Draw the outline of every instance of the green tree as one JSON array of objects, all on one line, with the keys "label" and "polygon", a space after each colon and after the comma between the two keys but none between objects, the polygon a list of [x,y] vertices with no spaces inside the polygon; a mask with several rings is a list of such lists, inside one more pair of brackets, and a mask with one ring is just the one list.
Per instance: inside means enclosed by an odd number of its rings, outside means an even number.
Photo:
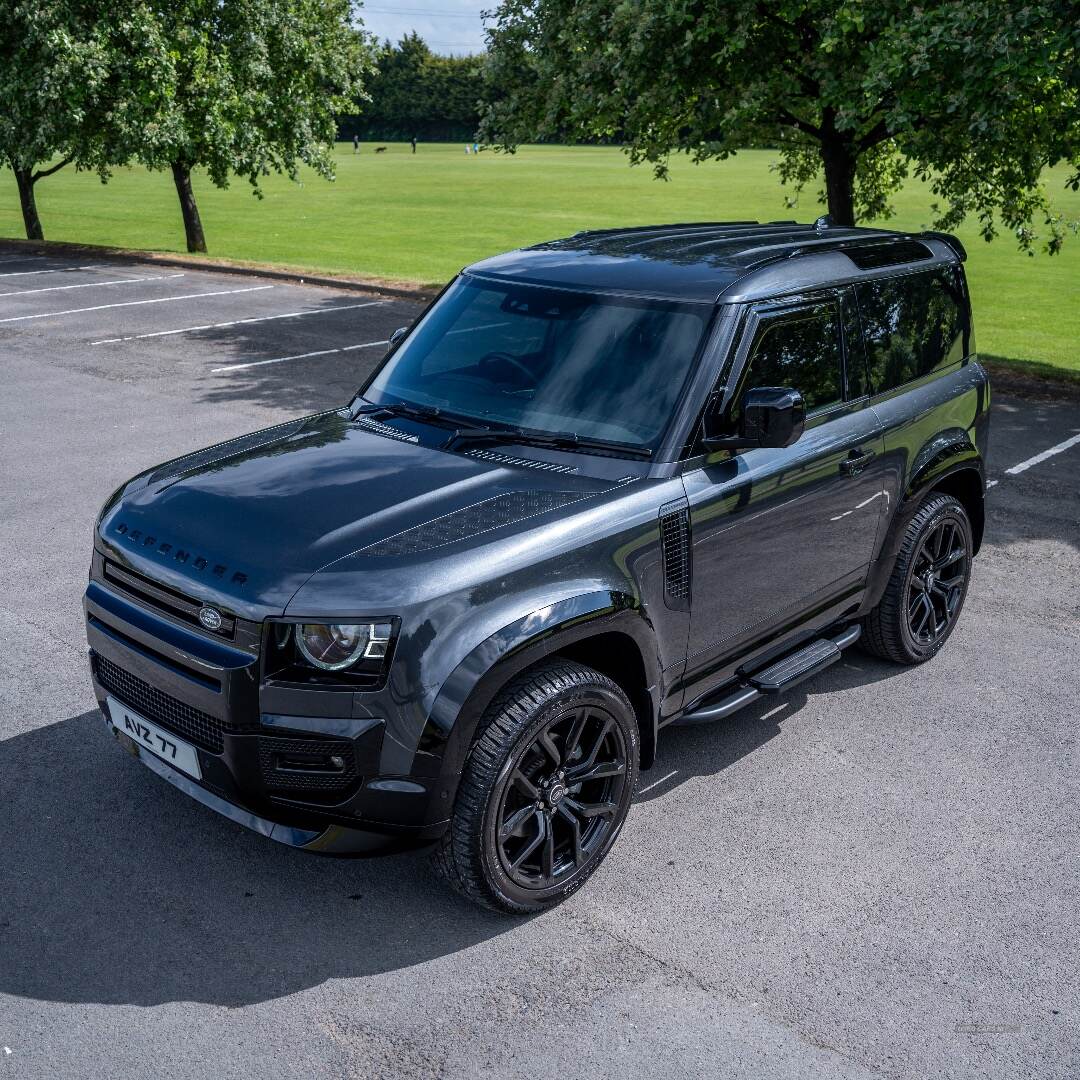
[{"label": "green tree", "polygon": [[342,125],[343,129],[358,132],[369,138],[388,139],[473,139],[480,121],[480,101],[484,88],[482,72],[483,58],[477,56],[451,57],[434,54],[416,32],[404,36],[397,45],[385,41],[376,55],[376,70],[366,87],[370,98],[361,116]]},{"label": "green tree", "polygon": [[503,0],[489,33],[488,81],[493,95],[482,129],[485,138],[504,149],[541,137],[622,140],[633,163],[650,162],[662,177],[671,152],[687,152],[695,161],[727,157],[748,144],[779,146],[781,179],[799,187],[822,173],[828,210],[838,225],[890,214],[890,199],[911,172],[930,180],[938,227],[950,228],[974,212],[987,239],[994,237],[999,218],[1029,250],[1035,238],[1033,221],[1041,215],[1049,227],[1048,248],[1056,251],[1065,231],[1039,181],[1045,166],[1064,160],[1078,167],[1070,186],[1080,185],[1080,27],[1075,0],[1028,0],[1022,5],[989,0],[873,0],[510,0]]},{"label": "green tree", "polygon": [[170,168],[179,199],[189,251],[206,251],[205,237],[191,182],[192,170],[204,167],[213,184],[224,189],[234,175],[247,179],[258,197],[260,179],[274,170],[297,180],[300,166],[307,165],[324,178],[333,179],[332,147],[338,115],[362,94],[362,82],[370,67],[370,45],[352,18],[350,0],[180,0],[167,4],[159,1],[160,34],[168,43],[176,70],[168,97],[136,156],[151,168]]},{"label": "green tree", "polygon": [[117,0],[107,5],[76,0],[19,0],[5,6],[0,28],[0,159],[9,162],[16,180],[27,239],[38,240],[45,238],[34,195],[36,183],[69,165],[98,171],[105,180],[110,167],[127,159],[142,136],[164,86],[169,85],[171,64],[156,35],[153,15],[146,3]]}]

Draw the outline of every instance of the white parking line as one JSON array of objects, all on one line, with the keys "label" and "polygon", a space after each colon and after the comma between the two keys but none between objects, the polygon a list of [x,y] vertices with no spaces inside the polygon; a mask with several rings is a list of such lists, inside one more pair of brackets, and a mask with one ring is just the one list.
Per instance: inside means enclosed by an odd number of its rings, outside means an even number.
[{"label": "white parking line", "polygon": [[173,279],[186,276],[182,273],[163,275],[162,274],[143,277],[98,281],[61,286],[54,286],[41,288],[16,290],[5,292],[0,292],[0,297],[24,295],[56,291],[60,291],[92,287],[107,286],[150,281]]},{"label": "white parking line", "polygon": [[[221,328],[286,318],[293,318],[370,307],[387,303],[390,301],[374,301],[359,304],[341,305],[336,307],[303,311],[282,313],[268,316],[250,318],[210,324],[206,324],[162,331],[151,332],[109,339],[103,339],[90,342],[91,346],[174,335],[210,329]],[[273,286],[265,286],[261,288],[269,288]]]},{"label": "white parking line", "polygon": [[0,319],[0,324],[41,318],[56,317],[123,307],[170,302],[178,302],[200,298],[266,290],[275,287],[271,285],[243,288],[147,299],[52,312],[46,312]]},{"label": "white parking line", "polygon": [[642,795],[655,788],[677,774],[677,770],[673,770],[664,776],[645,787],[638,790],[637,794]]},{"label": "white parking line", "polygon": [[1080,433],[1040,453],[1005,470],[1007,475],[1017,475],[1038,464],[1069,449],[1074,446],[1080,444]]},{"label": "white parking line", "polygon": [[343,347],[320,350],[265,360],[228,365],[212,369],[212,373],[226,372],[295,360],[375,347],[389,344],[388,340],[380,340],[375,342],[356,344]]},{"label": "white parking line", "polygon": [[108,264],[90,264],[81,266],[56,268],[50,269],[7,272],[0,273],[0,277],[25,276],[59,273],[63,273],[106,268]]}]

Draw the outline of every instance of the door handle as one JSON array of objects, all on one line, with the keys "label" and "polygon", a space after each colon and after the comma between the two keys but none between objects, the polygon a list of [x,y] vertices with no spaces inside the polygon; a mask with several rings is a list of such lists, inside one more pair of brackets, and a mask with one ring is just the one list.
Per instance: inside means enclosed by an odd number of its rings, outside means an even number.
[{"label": "door handle", "polygon": [[866,467],[874,456],[874,451],[858,449],[853,449],[840,464],[840,470],[847,475],[853,477],[858,476]]}]

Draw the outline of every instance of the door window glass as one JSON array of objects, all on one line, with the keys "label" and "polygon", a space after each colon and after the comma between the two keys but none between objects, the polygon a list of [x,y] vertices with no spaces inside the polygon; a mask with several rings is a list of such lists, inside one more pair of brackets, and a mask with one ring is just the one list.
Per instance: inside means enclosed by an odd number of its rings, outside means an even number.
[{"label": "door window glass", "polygon": [[841,400],[841,345],[838,315],[834,307],[828,306],[802,310],[795,314],[766,320],[761,325],[752,349],[746,388],[774,386],[794,388],[802,394],[808,411],[826,406]]},{"label": "door window glass", "polygon": [[875,393],[889,390],[963,358],[965,351],[966,302],[956,271],[949,269],[860,284],[856,287],[872,388]]}]

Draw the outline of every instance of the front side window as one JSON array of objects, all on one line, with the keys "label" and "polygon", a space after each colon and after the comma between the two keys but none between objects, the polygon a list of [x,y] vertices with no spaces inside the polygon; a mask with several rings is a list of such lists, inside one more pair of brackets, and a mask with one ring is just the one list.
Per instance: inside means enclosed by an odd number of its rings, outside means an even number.
[{"label": "front side window", "polygon": [[961,359],[965,354],[966,301],[956,271],[944,270],[858,284],[856,289],[873,393],[887,391]]},{"label": "front side window", "polygon": [[834,305],[822,305],[785,315],[767,317],[760,323],[751,349],[745,387],[792,387],[802,394],[808,412],[840,401],[842,397],[841,339],[838,313]]},{"label": "front side window", "polygon": [[637,448],[655,447],[667,425],[707,328],[711,306],[635,300],[476,279],[465,276],[457,280],[362,391],[365,399],[379,404],[396,402],[437,407],[454,416],[557,434],[570,434],[624,443]]}]

